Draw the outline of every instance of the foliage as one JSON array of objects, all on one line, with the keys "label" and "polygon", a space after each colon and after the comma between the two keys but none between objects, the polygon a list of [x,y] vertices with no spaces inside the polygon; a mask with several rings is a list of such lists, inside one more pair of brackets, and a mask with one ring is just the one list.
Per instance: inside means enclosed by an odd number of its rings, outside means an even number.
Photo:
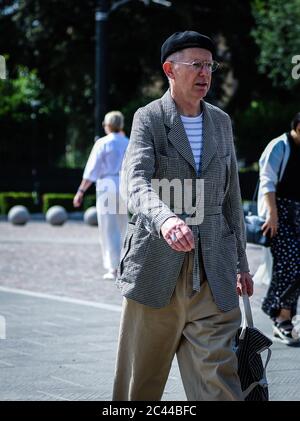
[{"label": "foliage", "polygon": [[32,118],[34,117],[32,113],[35,106],[39,101],[39,99],[43,86],[37,75],[37,70],[30,70],[24,66],[17,66],[16,70],[17,74],[15,79],[8,79],[0,83],[0,118],[8,114],[18,123],[27,119],[29,114]]},{"label": "foliage", "polygon": [[[50,123],[38,128],[38,134],[42,134],[48,149],[52,149],[52,145],[58,143],[60,147],[55,148],[56,155],[49,160],[56,166],[59,162],[72,167],[81,165],[81,158],[74,155],[78,151],[84,151],[93,139],[94,117],[94,82],[95,29],[94,24],[95,0],[64,0],[54,0],[47,2],[40,0],[23,0],[17,3],[12,0],[0,0],[0,53],[9,55],[10,78],[15,79],[18,65],[25,66],[29,69],[37,69],[37,75],[43,86],[41,102],[49,107],[48,119]],[[241,6],[239,0],[204,0],[200,2],[192,0],[175,0],[170,8],[162,7],[154,3],[147,7],[141,1],[132,1],[119,7],[110,14],[108,22],[108,52],[107,63],[109,78],[109,100],[108,109],[124,109],[126,113],[126,133],[130,132],[131,120],[134,111],[133,107],[127,112],[133,104],[142,105],[149,99],[161,95],[167,88],[167,81],[162,72],[160,62],[160,47],[163,40],[173,32],[190,28],[210,35],[217,40],[222,36],[225,40],[225,50],[222,49],[219,59],[226,62],[230,69],[232,62],[238,63],[240,44],[249,49],[249,43],[255,43],[247,37],[252,19],[248,0]],[[211,101],[222,101],[222,84],[227,72],[220,71],[212,90]],[[239,86],[240,97],[250,95],[242,82]],[[57,116],[60,117],[64,129],[54,133],[54,129],[57,125]],[[242,79],[244,70],[237,68],[234,76]],[[62,158],[67,148],[74,157]],[[251,64],[251,56],[243,60]],[[30,112],[26,116],[30,120]],[[10,153],[9,160],[14,157]],[[234,39],[232,33],[237,33]]]},{"label": "foliage", "polygon": [[[59,205],[64,207],[68,212],[73,212],[77,210],[73,206],[73,200],[74,194],[70,193],[63,194],[59,193],[48,193],[43,195],[42,200],[42,204],[40,205],[36,203],[36,198],[34,193],[20,192],[0,192],[0,214],[6,215],[12,207],[18,205],[22,205],[26,207],[30,213],[42,212],[46,213],[48,209],[52,206]],[[92,194],[89,194],[84,197],[83,205],[79,209],[79,211],[84,211],[92,206],[96,206],[96,195]]]},{"label": "foliage", "polygon": [[43,213],[46,213],[50,207],[58,205],[64,207],[67,212],[74,212],[73,200],[74,196],[73,194],[69,194],[67,193],[63,194],[57,193],[47,193],[43,195]]},{"label": "foliage", "polygon": [[[110,13],[107,26],[108,56],[106,62],[109,78],[109,101],[106,109],[120,109],[125,113],[126,133],[130,133],[132,117],[136,108],[161,95],[168,87],[160,62],[160,46],[167,36],[176,31],[191,29],[210,35],[218,44],[221,69],[213,75],[214,82],[208,100],[226,109],[235,119],[239,152],[250,161],[261,145],[256,145],[257,133],[251,140],[253,148],[249,148],[249,138],[244,128],[248,125],[253,132],[252,122],[262,121],[262,115],[254,116],[256,109],[248,106],[253,102],[272,102],[276,100],[290,103],[297,94],[288,90],[292,87],[290,54],[299,54],[299,0],[286,0],[283,4],[276,0],[173,0],[170,8],[162,7],[152,2],[147,8],[141,1],[134,0],[122,5]],[[52,0],[48,2],[40,0],[0,0],[0,54],[8,57],[9,80],[0,83],[0,120],[1,126],[0,165],[25,165],[31,168],[58,166],[74,168],[83,166],[86,154],[94,139],[95,31],[95,0]],[[273,120],[267,120],[270,126],[276,125],[277,116],[273,114]],[[110,0],[111,6],[117,0]]]},{"label": "foliage", "polygon": [[271,140],[290,130],[290,122],[298,110],[299,105],[298,102],[291,102],[283,107],[281,102],[274,100],[262,100],[258,101],[252,101],[249,106],[245,111],[236,113],[234,117],[235,124],[234,129],[236,137],[238,153],[239,157],[246,157],[246,164],[250,164],[258,160],[263,150]]},{"label": "foliage", "polygon": [[298,93],[299,95],[300,80],[293,79],[292,74],[292,69],[294,65],[292,62],[292,57],[300,54],[300,4],[299,0],[290,0],[286,1],[276,0],[253,0],[252,9],[256,24],[252,31],[252,35],[260,49],[260,53],[258,59],[258,68],[260,72],[266,74],[272,81],[273,86],[286,89],[292,89],[298,86]]},{"label": "foliage", "polygon": [[87,209],[92,206],[96,206],[96,195],[92,194],[85,195],[82,206],[79,208],[74,208],[73,203],[74,194],[70,193],[61,194],[61,193],[45,193],[42,198],[43,202],[43,212],[46,213],[49,208],[53,206],[58,205],[63,206],[67,212],[73,212],[77,210],[81,211],[85,211]]},{"label": "foliage", "polygon": [[39,207],[35,202],[33,195],[31,193],[21,192],[2,192],[4,193],[0,193],[0,214],[2,214],[6,215],[12,207],[17,205],[21,205],[25,206],[28,210],[30,212],[36,212],[41,211]]},{"label": "foliage", "polygon": [[91,207],[96,206],[96,195],[90,194],[89,195],[85,195],[83,203],[83,209],[84,211]]}]

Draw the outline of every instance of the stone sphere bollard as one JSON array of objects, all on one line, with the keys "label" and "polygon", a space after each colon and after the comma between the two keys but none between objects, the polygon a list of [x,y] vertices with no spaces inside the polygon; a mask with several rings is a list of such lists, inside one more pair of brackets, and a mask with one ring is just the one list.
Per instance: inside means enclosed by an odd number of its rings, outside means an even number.
[{"label": "stone sphere bollard", "polygon": [[89,208],[84,212],[84,222],[89,225],[93,226],[97,226],[98,224],[97,217],[97,213],[96,208],[97,207],[93,206]]},{"label": "stone sphere bollard", "polygon": [[28,221],[30,219],[30,215],[26,207],[22,205],[16,205],[11,208],[8,213],[8,220],[14,225],[25,225]]},{"label": "stone sphere bollard", "polygon": [[68,217],[66,210],[61,206],[55,205],[57,206],[54,206],[50,207],[46,213],[46,221],[52,225],[57,225],[55,226],[63,225],[66,221]]}]

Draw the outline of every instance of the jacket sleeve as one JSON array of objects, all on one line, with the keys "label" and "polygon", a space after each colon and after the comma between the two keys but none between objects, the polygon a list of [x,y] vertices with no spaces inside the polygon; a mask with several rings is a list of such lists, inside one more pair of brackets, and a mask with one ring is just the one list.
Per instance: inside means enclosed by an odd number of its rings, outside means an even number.
[{"label": "jacket sleeve", "polygon": [[153,136],[150,127],[150,119],[144,107],[135,112],[129,144],[123,162],[121,176],[121,193],[126,199],[129,212],[140,215],[146,228],[154,235],[160,236],[160,229],[162,224],[170,217],[176,216],[163,201],[161,201],[158,195],[152,186],[151,181],[155,176],[155,154]]},{"label": "jacket sleeve", "polygon": [[233,140],[232,127],[229,115],[227,119],[227,124],[231,146],[231,156],[229,172],[229,185],[223,206],[223,211],[230,227],[234,232],[236,237],[237,253],[238,257],[237,272],[249,272],[249,267],[246,254],[246,234],[244,220],[244,216],[239,181],[237,162]]}]

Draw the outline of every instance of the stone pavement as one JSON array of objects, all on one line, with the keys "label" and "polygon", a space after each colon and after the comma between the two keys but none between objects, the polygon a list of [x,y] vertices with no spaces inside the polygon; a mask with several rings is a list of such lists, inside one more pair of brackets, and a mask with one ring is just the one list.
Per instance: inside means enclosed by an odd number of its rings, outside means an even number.
[{"label": "stone pavement", "polygon": [[[6,333],[6,338],[0,340],[0,400],[30,400],[35,401],[56,400],[77,401],[110,400],[111,394],[121,303],[121,297],[113,282],[102,279],[103,269],[101,265],[97,235],[97,228],[87,226],[77,221],[68,221],[63,227],[53,227],[41,221],[32,221],[22,227],[13,226],[4,221],[0,221],[0,339]],[[288,346],[275,342],[272,347],[273,354],[267,370],[270,389],[270,400],[300,400],[300,348]],[[176,361],[174,361],[164,395],[162,400],[186,400]],[[256,292],[251,300],[255,324],[260,330],[271,336],[271,325],[268,319],[260,310],[260,302],[266,288],[262,286],[256,286]],[[259,263],[260,247],[249,246],[247,251],[252,272]]]}]

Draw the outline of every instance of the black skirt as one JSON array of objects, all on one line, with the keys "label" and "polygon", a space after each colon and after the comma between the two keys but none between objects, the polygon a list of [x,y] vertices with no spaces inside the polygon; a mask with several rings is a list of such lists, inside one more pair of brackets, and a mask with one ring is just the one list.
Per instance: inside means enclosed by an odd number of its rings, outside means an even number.
[{"label": "black skirt", "polygon": [[262,310],[274,320],[282,308],[291,310],[292,317],[296,314],[298,298],[300,294],[300,203],[289,199],[281,198],[277,198],[277,205],[279,222],[277,235],[271,241],[271,251],[273,258],[273,267],[272,280],[262,305]]}]

